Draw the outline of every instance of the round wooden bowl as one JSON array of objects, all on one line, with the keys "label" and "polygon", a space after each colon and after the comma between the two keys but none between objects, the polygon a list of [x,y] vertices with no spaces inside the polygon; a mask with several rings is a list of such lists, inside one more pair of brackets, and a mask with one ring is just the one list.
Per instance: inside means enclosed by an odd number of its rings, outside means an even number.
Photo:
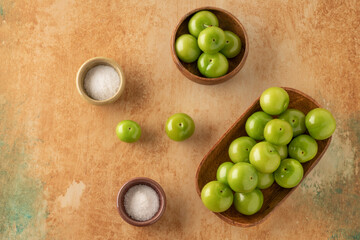
[{"label": "round wooden bowl", "polygon": [[[218,84],[226,81],[230,79],[238,73],[242,68],[246,60],[248,54],[249,48],[248,37],[244,27],[236,17],[229,12],[223,9],[214,7],[208,7],[204,7],[195,9],[183,16],[175,28],[172,34],[171,41],[171,52],[173,60],[181,73],[189,79],[195,82],[200,84],[209,85]],[[216,15],[219,21],[219,27],[224,30],[228,30],[233,32],[237,34],[240,38],[242,43],[242,48],[240,53],[234,58],[228,59],[229,65],[229,69],[227,74],[223,76],[216,78],[207,78],[202,75],[199,71],[197,67],[197,61],[190,63],[186,63],[182,61],[177,57],[175,49],[175,42],[177,38],[183,34],[189,34],[188,27],[188,23],[191,17],[196,13],[202,10],[206,10],[210,11]]]},{"label": "round wooden bowl", "polygon": [[[78,91],[83,98],[85,100],[89,103],[91,104],[98,105],[103,105],[112,103],[116,101],[122,94],[125,88],[125,76],[122,69],[121,68],[117,63],[117,62],[112,59],[103,57],[95,57],[88,60],[84,63],[82,65],[79,69],[77,73],[76,79],[76,83]],[[118,89],[114,96],[110,97],[109,99],[101,100],[96,100],[90,97],[87,93],[84,87],[84,82],[87,72],[92,68],[99,65],[106,65],[114,68],[118,74],[120,79],[120,84]]]},{"label": "round wooden bowl", "polygon": [[[134,226],[140,227],[147,226],[153,224],[159,220],[164,213],[166,208],[166,196],[164,191],[162,187],[155,181],[151,179],[143,177],[138,177],[130,180],[124,184],[121,188],[118,193],[117,200],[117,207],[120,215],[123,219],[125,221],[130,224]],[[158,212],[150,219],[146,221],[139,221],[135,220],[129,216],[126,212],[124,204],[124,200],[126,192],[132,187],[139,184],[144,185],[146,185],[154,189],[158,195],[160,204]]]}]

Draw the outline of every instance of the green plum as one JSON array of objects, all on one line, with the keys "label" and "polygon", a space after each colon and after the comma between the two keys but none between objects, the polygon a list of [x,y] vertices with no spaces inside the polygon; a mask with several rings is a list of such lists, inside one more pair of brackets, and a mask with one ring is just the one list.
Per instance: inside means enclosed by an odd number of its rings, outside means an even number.
[{"label": "green plum", "polygon": [[249,137],[250,136],[252,138],[256,140],[264,140],[264,130],[265,126],[269,121],[273,119],[272,117],[264,112],[260,111],[253,113],[247,120],[245,125],[245,129]]},{"label": "green plum", "polygon": [[257,142],[253,139],[249,137],[243,136],[245,137],[240,137],[236,139],[230,144],[228,152],[230,158],[234,163],[241,162],[249,162],[249,154],[252,148],[256,143]]},{"label": "green plum", "polygon": [[204,205],[210,210],[214,212],[223,212],[230,208],[233,202],[233,193],[229,187],[225,184],[217,181],[211,181],[204,186],[201,192],[201,199]]},{"label": "green plum", "polygon": [[224,47],[225,43],[225,34],[224,32],[221,28],[214,26],[207,28],[200,32],[200,33],[197,40],[199,48],[205,53],[214,54],[218,52]]},{"label": "green plum", "polygon": [[267,89],[261,94],[260,101],[260,105],[263,111],[271,115],[278,115],[282,113],[287,109],[289,102],[289,96],[287,92],[282,88],[278,87],[272,87]]},{"label": "green plum", "polygon": [[309,133],[314,139],[319,140],[323,140],[328,138],[332,135],[336,128],[336,122],[332,114],[328,110],[321,108],[317,108],[312,110],[306,115],[305,120],[305,124],[307,129]]},{"label": "green plum", "polygon": [[175,47],[176,53],[180,60],[187,63],[191,63],[197,60],[201,53],[201,51],[199,47],[198,46],[197,41],[195,37],[189,34],[183,34],[177,39],[175,43]]},{"label": "green plum", "polygon": [[138,141],[141,136],[141,128],[139,124],[131,120],[122,120],[116,127],[116,134],[119,139],[124,142],[131,143]]},{"label": "green plum", "polygon": [[225,56],[220,53],[210,54],[206,53],[202,53],[199,58],[197,64],[199,70],[201,74],[209,78],[214,78],[222,76],[226,74],[228,70],[229,66],[228,60],[227,60]]},{"label": "green plum", "polygon": [[298,136],[291,141],[288,148],[289,148],[289,153],[290,157],[295,159],[299,161],[300,163],[304,163],[312,159],[316,156],[318,149],[318,145],[316,141],[310,136],[305,134],[303,135]]},{"label": "green plum", "polygon": [[251,192],[247,193],[234,193],[234,200],[233,198],[235,209],[242,214],[247,215],[252,215],[259,211],[261,208],[263,204],[264,198],[262,192],[258,189],[256,189]]},{"label": "green plum", "polygon": [[230,31],[224,31],[225,35],[225,44],[223,48],[222,48],[220,52],[225,56],[228,58],[232,58],[236,56],[240,53],[242,45],[240,38],[234,33]]},{"label": "green plum", "polygon": [[230,162],[223,162],[218,168],[216,176],[217,181],[222,182],[220,183],[228,184],[227,179],[228,172],[229,172],[232,167],[233,167],[234,163]]},{"label": "green plum", "polygon": [[305,133],[306,129],[305,122],[305,114],[302,112],[296,109],[288,109],[280,115],[279,116],[278,118],[286,121],[292,126],[293,132],[293,136],[295,137],[301,134]]},{"label": "green plum", "polygon": [[191,35],[192,35],[197,38],[202,30],[203,30],[208,27],[213,26],[219,26],[219,23],[217,18],[216,15],[209,11],[199,11],[193,15],[189,21],[188,25],[188,29]]},{"label": "green plum", "polygon": [[167,134],[169,138],[175,141],[182,141],[191,137],[195,130],[195,125],[193,120],[191,117],[184,113],[177,113],[168,118],[168,119],[166,123],[165,128]]},{"label": "green plum", "polygon": [[258,176],[258,182],[257,187],[260,189],[264,189],[268,188],[273,184],[274,180],[274,178],[273,173],[265,173],[257,172]]},{"label": "green plum", "polygon": [[279,167],[274,173],[275,180],[278,185],[284,188],[292,188],[298,185],[303,177],[303,168],[300,162],[294,159],[287,158],[287,159],[282,160],[280,165]]},{"label": "green plum", "polygon": [[293,131],[291,126],[287,121],[279,119],[273,119],[266,124],[264,130],[264,136],[266,141],[273,144],[278,145],[287,145],[291,140],[293,136]]},{"label": "green plum", "polygon": [[271,173],[275,171],[279,166],[281,161],[279,153],[277,152],[275,147],[271,144],[267,142],[260,142],[255,145],[252,149],[249,156],[250,162],[256,169],[258,171],[262,173]]},{"label": "green plum", "polygon": [[274,145],[273,143],[273,145],[279,154],[281,159],[282,160],[286,158],[287,158],[288,154],[288,149],[287,145]]},{"label": "green plum", "polygon": [[236,192],[249,192],[253,191],[256,187],[258,182],[258,176],[256,170],[251,164],[244,162],[240,162],[238,163],[237,163],[232,167],[228,173],[227,177],[227,181],[231,189],[235,191]]}]

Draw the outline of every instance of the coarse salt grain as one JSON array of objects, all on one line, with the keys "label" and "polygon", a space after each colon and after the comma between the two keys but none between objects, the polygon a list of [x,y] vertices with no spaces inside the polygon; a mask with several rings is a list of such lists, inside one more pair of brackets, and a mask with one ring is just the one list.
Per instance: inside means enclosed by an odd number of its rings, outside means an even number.
[{"label": "coarse salt grain", "polygon": [[90,69],[87,73],[84,80],[84,86],[85,90],[90,97],[95,100],[105,100],[110,98],[114,96],[118,90],[120,83],[120,79],[119,75],[114,68],[109,66],[103,65],[99,65]]},{"label": "coarse salt grain", "polygon": [[139,184],[132,187],[127,191],[124,197],[124,206],[127,214],[135,220],[140,221],[146,221],[150,219],[158,212],[160,204],[159,197],[154,189],[146,185]]}]

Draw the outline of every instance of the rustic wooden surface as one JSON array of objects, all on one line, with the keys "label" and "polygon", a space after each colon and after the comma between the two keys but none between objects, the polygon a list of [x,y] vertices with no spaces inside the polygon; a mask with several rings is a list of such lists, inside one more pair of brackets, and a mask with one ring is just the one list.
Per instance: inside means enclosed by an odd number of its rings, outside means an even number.
[{"label": "rustic wooden surface", "polygon": [[[140,1],[0,0],[0,239],[295,239],[360,239],[360,171],[359,149],[360,143],[359,48],[360,5],[356,0],[342,1],[323,0],[291,1],[214,1]],[[197,166],[206,153],[230,126],[265,89],[271,86],[287,86],[301,90],[314,98],[333,113],[338,125],[331,144],[323,158],[301,185],[266,221],[254,227],[244,229],[227,224],[203,207],[195,189],[195,175]],[[246,65],[233,79],[216,86],[203,86],[186,79],[177,69],[171,58],[169,43],[172,31],[180,18],[190,10],[207,5],[221,7],[233,13],[244,25],[249,36],[250,49]],[[150,177],[162,185],[168,197],[167,209],[161,220],[152,226],[144,228],[131,227],[121,219],[116,209],[116,194],[126,180],[138,176]],[[75,83],[76,72],[83,62],[94,56],[113,57],[125,71],[127,84],[124,95],[114,104],[102,107],[89,105],[78,94]],[[182,143],[170,141],[164,133],[164,124],[168,116],[176,112],[185,112],[192,116],[196,124],[196,131],[192,138]],[[125,144],[116,139],[114,128],[123,118],[138,121],[143,129],[143,138],[136,144]]]}]

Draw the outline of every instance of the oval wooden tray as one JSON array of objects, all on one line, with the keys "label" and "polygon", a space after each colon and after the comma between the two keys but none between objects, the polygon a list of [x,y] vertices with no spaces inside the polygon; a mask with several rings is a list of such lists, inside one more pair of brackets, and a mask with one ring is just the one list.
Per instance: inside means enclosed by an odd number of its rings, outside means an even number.
[{"label": "oval wooden tray", "polygon": [[[200,198],[201,194],[201,190],[205,184],[213,180],[216,180],[216,172],[219,165],[224,162],[231,161],[228,155],[228,149],[231,142],[235,139],[241,136],[247,136],[245,129],[245,124],[248,117],[256,111],[261,111],[261,109],[258,98],[245,112],[226,132],[218,141],[206,155],[201,162],[198,167],[196,175],[196,189]],[[263,190],[264,200],[263,206],[259,212],[251,216],[241,215],[233,206],[227,211],[220,213],[213,213],[226,222],[235,226],[248,227],[256,225],[265,220],[275,208],[289,196],[297,187],[290,189],[281,188],[280,186],[274,183],[270,188]],[[290,99],[289,108],[294,108],[299,110],[306,114],[311,110],[315,108],[321,107],[314,99],[298,90],[284,87],[284,89],[288,92]],[[325,140],[318,141],[318,152],[314,159],[303,164],[304,172],[303,180],[319,161],[327,149],[331,141],[331,137]]]}]

